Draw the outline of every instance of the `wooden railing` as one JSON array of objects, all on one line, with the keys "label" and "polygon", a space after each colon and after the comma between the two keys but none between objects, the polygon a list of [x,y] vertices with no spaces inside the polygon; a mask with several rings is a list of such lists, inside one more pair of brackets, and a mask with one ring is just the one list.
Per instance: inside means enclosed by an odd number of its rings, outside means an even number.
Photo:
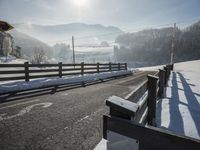
[{"label": "wooden railing", "polygon": [[[118,134],[127,137],[127,141],[126,142],[124,137],[123,137],[120,142],[119,141],[115,143],[111,146],[107,146],[107,150],[111,150],[108,148],[111,147],[116,150],[120,150],[122,149],[118,143],[124,146],[124,144],[125,146],[125,144],[129,146],[128,150],[132,149],[134,149],[134,145],[137,145],[138,149],[139,150],[199,150],[200,144],[200,140],[195,139],[193,138],[180,135],[176,135],[175,133],[159,128],[151,126],[146,126],[139,124],[138,123],[125,120],[118,117],[106,116],[104,116],[103,119],[104,125],[103,123],[104,132],[103,137],[109,141],[110,142],[106,143],[111,145],[113,141],[111,143],[108,134],[111,134],[111,132],[117,133]],[[123,150],[127,150],[125,147],[123,147]],[[131,149],[129,145],[133,145]],[[129,143],[127,142],[131,142],[131,144]],[[118,147],[120,148],[115,148]]]},{"label": "wooden railing", "polygon": [[[173,70],[173,64],[171,65],[167,65],[162,69],[158,72],[153,75],[148,75],[148,80],[142,83],[135,91],[131,93],[128,98],[124,99],[116,96],[113,96],[106,100],[106,105],[110,106],[110,116],[104,115],[103,120],[103,136],[106,140],[108,138],[107,134],[111,131],[119,134],[133,139],[137,141],[136,144],[140,143],[139,144],[139,150],[147,150],[151,149],[158,150],[162,149],[164,150],[183,149],[181,150],[194,149],[199,149],[200,145],[200,141],[192,138],[174,134],[174,133],[160,128],[156,128],[156,104],[159,99],[163,97],[164,88],[167,83],[168,79],[169,79],[171,70]],[[137,102],[135,102],[135,97],[137,97]]]},{"label": "wooden railing", "polygon": [[103,64],[99,63],[95,64],[88,64],[84,63],[76,64],[64,64],[61,62],[57,64],[30,64],[27,62],[23,63],[25,64],[0,64],[0,81],[17,80],[24,80],[27,82],[31,79],[41,78],[50,77],[58,77],[62,78],[62,76],[72,75],[76,75],[80,74],[81,75],[95,73],[107,72],[112,71],[127,70],[127,64],[125,63],[111,63]]},{"label": "wooden railing", "polygon": [[[172,69],[172,65],[167,65],[163,68],[165,69],[161,69],[153,75],[148,75],[147,78],[148,80],[145,81],[134,90],[124,101],[130,101],[136,104],[138,108],[135,110],[134,115],[134,119],[136,122],[143,123],[143,124],[147,123],[150,125],[156,126],[155,125],[155,117],[156,101],[163,96],[164,88],[170,75],[170,70]],[[110,97],[106,102],[106,103],[109,107],[109,100],[117,98],[118,97],[114,96],[116,98]],[[121,112],[117,112],[117,114],[123,113]],[[116,109],[115,113],[117,111]],[[122,102],[123,104],[123,99]],[[125,106],[120,106],[123,107]]]}]

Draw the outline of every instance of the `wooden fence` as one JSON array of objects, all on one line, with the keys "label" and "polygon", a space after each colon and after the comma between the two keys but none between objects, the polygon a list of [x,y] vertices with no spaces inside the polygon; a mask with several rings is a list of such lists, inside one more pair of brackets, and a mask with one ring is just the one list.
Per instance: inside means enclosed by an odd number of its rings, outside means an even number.
[{"label": "wooden fence", "polygon": [[[164,88],[169,78],[171,70],[173,70],[173,65],[167,65],[158,72],[153,75],[148,75],[148,80],[141,84],[126,100],[116,96],[113,96],[106,100],[106,105],[110,106],[110,116],[104,115],[103,120],[103,136],[106,140],[107,138],[108,131],[112,131],[130,138],[138,140],[140,144],[139,149],[142,150],[152,149],[157,150],[161,149],[166,150],[180,149],[184,150],[188,149],[199,149],[200,145],[200,141],[192,138],[183,136],[177,135],[164,129],[156,128],[156,104],[159,99],[163,97]],[[139,98],[136,103],[134,97]]]},{"label": "wooden fence", "polygon": [[125,63],[114,63],[100,64],[102,63],[90,64],[83,63],[77,64],[64,64],[61,62],[57,64],[30,64],[27,62],[23,63],[25,64],[0,64],[0,81],[17,80],[24,80],[27,82],[31,79],[41,78],[50,77],[58,77],[62,78],[62,76],[72,75],[76,75],[81,74],[81,75],[95,73],[107,72],[112,71],[127,70],[127,64]]},{"label": "wooden fence", "polygon": [[[165,69],[161,69],[153,75],[149,75],[147,76],[148,80],[144,81],[141,85],[137,87],[138,88],[132,92],[130,96],[126,98],[126,100],[121,99],[122,103],[120,103],[118,104],[122,106],[120,107],[124,107],[123,104],[123,102],[127,101],[127,100],[137,104],[137,110],[134,110],[134,112],[132,112],[135,121],[141,123],[146,124],[147,122],[150,126],[151,125],[155,126],[155,117],[156,101],[163,96],[164,88],[170,75],[170,71],[172,67],[172,65],[168,65],[163,68]],[[110,97],[106,102],[107,106],[111,106],[110,104],[116,100],[114,99],[118,98],[115,96],[114,97]],[[109,113],[113,114],[114,111],[115,112],[114,115],[118,115],[124,112],[118,111],[120,109],[110,108],[111,112]],[[131,118],[131,114],[126,114],[125,116],[130,116],[127,118]]]},{"label": "wooden fence", "polygon": [[[130,145],[140,145],[138,146],[138,150],[199,150],[200,146],[200,141],[196,139],[189,137],[177,135],[175,133],[159,128],[151,126],[146,126],[139,124],[135,122],[131,122],[117,117],[108,116],[104,116],[103,118],[104,126],[104,139],[108,139],[107,134],[111,133],[109,132],[111,131],[127,137],[129,138],[127,139],[132,139],[132,141],[128,141],[133,143]],[[124,143],[129,146],[129,150],[132,149],[137,150],[132,147],[130,147],[128,142],[125,143],[125,139],[123,138],[122,137],[122,141],[118,141],[118,145],[117,143],[113,144],[112,148],[116,150],[127,150],[125,147],[120,147],[120,144],[122,145],[124,141]],[[111,150],[108,148],[112,146],[108,146],[107,150]],[[109,140],[108,145],[109,144],[112,144]],[[137,141],[134,143],[132,142]]]}]

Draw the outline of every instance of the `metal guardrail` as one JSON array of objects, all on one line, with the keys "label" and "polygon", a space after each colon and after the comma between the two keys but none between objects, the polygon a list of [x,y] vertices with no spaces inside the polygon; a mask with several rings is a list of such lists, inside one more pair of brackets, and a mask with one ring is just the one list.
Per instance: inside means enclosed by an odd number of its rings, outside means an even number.
[{"label": "metal guardrail", "polygon": [[25,64],[0,64],[0,81],[17,80],[24,80],[27,82],[31,79],[41,78],[48,77],[58,77],[62,78],[62,76],[72,75],[76,75],[81,74],[81,75],[95,73],[107,72],[112,71],[127,70],[127,63],[113,63],[101,64],[103,63],[89,64],[83,63],[83,62],[79,64],[64,64],[61,62],[57,64],[30,64],[27,62],[23,63]]}]

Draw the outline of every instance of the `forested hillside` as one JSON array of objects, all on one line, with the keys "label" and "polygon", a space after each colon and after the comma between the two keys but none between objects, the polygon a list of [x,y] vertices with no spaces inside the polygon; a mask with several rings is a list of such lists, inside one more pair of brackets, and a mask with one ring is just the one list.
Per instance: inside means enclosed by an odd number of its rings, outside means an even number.
[{"label": "forested hillside", "polygon": [[135,62],[138,66],[142,66],[162,64],[169,63],[170,61],[170,52],[172,44],[173,36],[174,31],[174,61],[176,62],[189,60],[200,59],[200,21],[182,30],[176,28],[172,28],[150,29],[141,31],[134,33],[129,33],[121,35],[116,38],[116,42],[121,46],[119,47],[115,47],[114,50],[115,59],[118,61],[124,61]]}]

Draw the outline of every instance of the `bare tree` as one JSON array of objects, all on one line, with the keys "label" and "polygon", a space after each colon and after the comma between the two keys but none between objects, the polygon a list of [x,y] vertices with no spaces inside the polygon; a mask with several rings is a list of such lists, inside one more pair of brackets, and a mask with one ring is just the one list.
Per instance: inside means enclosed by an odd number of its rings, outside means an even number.
[{"label": "bare tree", "polygon": [[16,46],[15,49],[14,47],[11,53],[11,55],[15,56],[17,58],[21,58],[22,56],[22,48],[20,46]]},{"label": "bare tree", "polygon": [[33,64],[40,64],[44,62],[45,62],[47,57],[46,58],[46,53],[44,49],[43,48],[35,47],[33,53],[31,61]]}]

